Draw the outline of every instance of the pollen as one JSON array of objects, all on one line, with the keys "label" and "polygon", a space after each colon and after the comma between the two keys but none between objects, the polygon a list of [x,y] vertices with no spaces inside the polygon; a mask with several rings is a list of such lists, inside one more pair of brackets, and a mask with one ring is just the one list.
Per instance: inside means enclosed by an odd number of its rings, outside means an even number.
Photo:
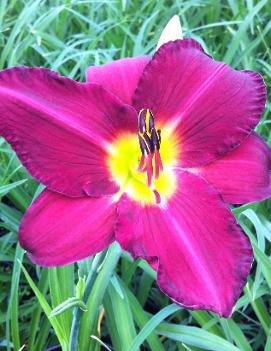
[{"label": "pollen", "polygon": [[[145,114],[146,119],[140,119],[139,113],[139,129],[138,135],[131,133],[123,133],[117,136],[109,149],[107,162],[112,178],[120,187],[120,191],[115,196],[117,201],[123,193],[127,193],[129,197],[143,205],[150,204],[154,204],[163,206],[171,196],[175,193],[176,187],[176,177],[173,169],[176,164],[178,153],[177,141],[171,129],[165,126],[155,129],[156,136],[152,140],[151,136],[155,133],[149,127],[155,128],[152,120],[148,120],[147,114]],[[150,143],[147,142],[148,152],[145,145],[140,145],[140,135],[143,131],[143,127],[140,131],[140,129],[143,125],[143,120],[147,122],[145,131],[150,138]]]}]

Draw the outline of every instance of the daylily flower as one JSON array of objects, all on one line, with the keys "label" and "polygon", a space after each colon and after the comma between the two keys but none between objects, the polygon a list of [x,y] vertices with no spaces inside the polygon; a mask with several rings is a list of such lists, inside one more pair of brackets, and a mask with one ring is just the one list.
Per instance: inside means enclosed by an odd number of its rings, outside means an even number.
[{"label": "daylily flower", "polygon": [[87,83],[79,83],[44,68],[15,67],[0,72],[0,132],[12,146],[29,173],[46,187],[26,213],[20,225],[19,239],[32,261],[44,266],[55,266],[68,264],[99,252],[115,240],[135,258],[142,257],[158,272],[157,282],[161,290],[177,303],[188,308],[212,310],[226,317],[230,315],[248,276],[253,258],[250,242],[235,220],[227,205],[263,200],[271,195],[270,171],[271,159],[269,146],[253,131],[259,121],[266,102],[265,84],[261,76],[253,71],[237,71],[209,57],[192,38],[166,43],[151,57],[126,58],[98,67],[90,67],[87,72]]}]

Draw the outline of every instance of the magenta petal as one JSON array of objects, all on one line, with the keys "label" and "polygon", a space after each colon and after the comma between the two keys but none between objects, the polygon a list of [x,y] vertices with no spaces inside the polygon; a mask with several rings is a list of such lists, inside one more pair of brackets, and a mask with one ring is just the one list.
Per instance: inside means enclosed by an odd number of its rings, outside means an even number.
[{"label": "magenta petal", "polygon": [[87,82],[101,84],[105,89],[119,97],[124,103],[131,104],[133,95],[143,70],[150,59],[148,56],[140,56],[142,57],[126,58],[118,60],[99,66],[92,66],[87,69]]},{"label": "magenta petal", "polygon": [[37,69],[20,67],[6,70],[0,72],[0,135],[3,135],[15,150],[20,159],[32,176],[52,190],[71,196],[82,196],[86,194],[96,196],[115,193],[119,188],[111,179],[105,160],[107,153],[108,144],[120,130],[136,130],[137,118],[135,111],[130,107],[119,102],[119,100],[98,85],[78,83],[47,69]]},{"label": "magenta petal", "polygon": [[47,266],[57,266],[71,263],[92,255],[106,248],[114,239],[114,233],[113,229],[116,217],[116,207],[110,197],[94,198],[71,198],[52,192],[48,190],[44,190],[27,211],[21,223],[19,231],[19,240],[22,247],[27,251],[29,256],[32,261],[40,265]]},{"label": "magenta petal", "polygon": [[252,133],[240,146],[222,158],[206,166],[195,169],[195,172],[199,174],[204,178],[220,192],[225,202],[236,204],[240,204],[249,202],[260,201],[265,199],[271,197],[271,150],[268,146],[256,133]]},{"label": "magenta petal", "polygon": [[249,240],[237,224],[232,214],[221,199],[218,193],[202,179],[193,174],[186,172],[179,172],[178,177],[177,191],[167,204],[159,206],[148,206],[142,207],[125,196],[121,198],[118,207],[118,216],[116,228],[116,240],[120,242],[121,246],[135,257],[142,257],[148,260],[153,267],[158,269],[158,284],[161,289],[178,304],[191,309],[204,309],[213,311],[224,317],[230,316],[233,308],[243,288],[250,270],[253,258],[251,246]]},{"label": "magenta petal", "polygon": [[177,132],[179,139],[181,151],[179,165],[183,167],[194,167],[208,163],[222,156],[240,144],[257,124],[265,107],[266,95],[265,85],[262,77],[254,71],[236,71],[224,63],[215,61],[203,52],[199,45],[191,39],[183,39],[163,45],[154,56],[143,72],[133,99],[134,106],[139,110],[144,107],[152,109],[155,117],[162,125],[166,124]]}]

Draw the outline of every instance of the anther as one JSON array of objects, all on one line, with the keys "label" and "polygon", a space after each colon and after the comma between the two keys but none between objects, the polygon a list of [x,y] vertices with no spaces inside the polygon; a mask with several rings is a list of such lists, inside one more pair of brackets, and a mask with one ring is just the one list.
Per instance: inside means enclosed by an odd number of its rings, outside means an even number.
[{"label": "anther", "polygon": [[151,132],[151,139],[155,150],[159,150],[160,148],[160,146],[159,137],[157,132],[154,127]]},{"label": "anther", "polygon": [[143,109],[141,110],[140,111],[138,117],[138,125],[139,133],[144,134],[146,130],[146,111],[148,111]]}]

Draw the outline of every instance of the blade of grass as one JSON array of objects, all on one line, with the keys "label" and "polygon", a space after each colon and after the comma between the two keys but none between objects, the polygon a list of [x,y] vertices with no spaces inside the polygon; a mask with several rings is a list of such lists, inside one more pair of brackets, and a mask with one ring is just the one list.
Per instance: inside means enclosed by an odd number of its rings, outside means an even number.
[{"label": "blade of grass", "polygon": [[103,297],[106,289],[109,283],[114,270],[121,254],[120,246],[116,243],[114,243],[109,248],[103,264],[101,269],[94,283],[86,304],[87,306],[87,312],[83,314],[80,327],[79,334],[79,346],[80,350],[84,351],[93,350],[95,346],[95,342],[93,343],[90,342],[90,335],[97,335],[97,323],[99,311],[99,308],[102,303]]},{"label": "blade of grass", "polygon": [[124,351],[128,350],[129,346],[132,342],[136,335],[136,331],[135,328],[132,314],[131,309],[128,298],[125,291],[120,284],[118,278],[115,276],[114,284],[111,279],[111,282],[106,291],[105,297],[111,301],[112,306],[112,310],[113,316],[118,316],[118,319],[116,325],[118,337],[121,346],[120,350]]},{"label": "blade of grass", "polygon": [[161,310],[149,320],[136,337],[133,341],[128,350],[129,351],[137,351],[140,346],[143,342],[148,336],[161,322],[162,321],[180,309],[180,307],[174,304],[167,306]]},{"label": "blade of grass", "polygon": [[36,285],[23,265],[21,265],[21,268],[28,282],[28,283],[35,294],[43,310],[50,322],[56,334],[61,345],[63,351],[68,351],[68,340],[64,331],[61,324],[59,323],[55,317],[50,317],[52,310],[50,306],[41,292]]}]

